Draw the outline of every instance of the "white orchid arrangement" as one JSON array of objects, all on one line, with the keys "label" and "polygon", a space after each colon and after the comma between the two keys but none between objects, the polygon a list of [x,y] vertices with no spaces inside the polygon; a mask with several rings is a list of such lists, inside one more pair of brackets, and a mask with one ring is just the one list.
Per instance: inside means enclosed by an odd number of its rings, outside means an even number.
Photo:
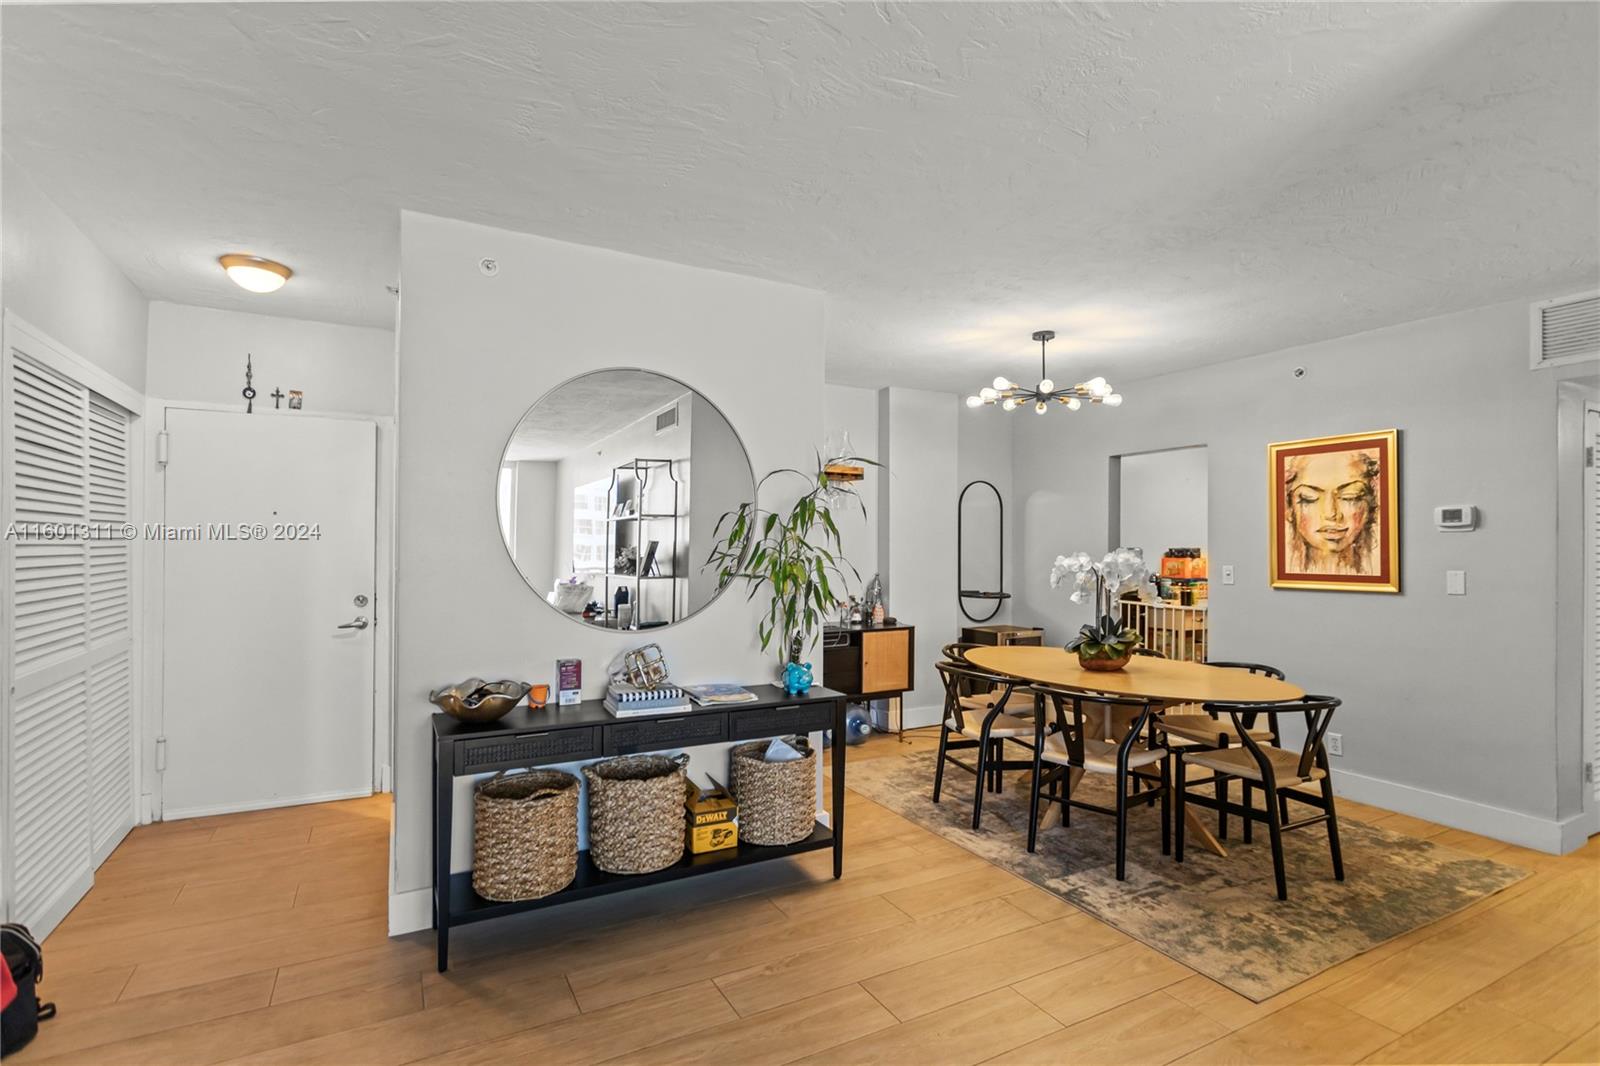
[{"label": "white orchid arrangement", "polygon": [[1113,613],[1117,599],[1125,592],[1143,590],[1150,576],[1140,549],[1123,547],[1110,552],[1097,562],[1084,552],[1057,557],[1050,573],[1051,588],[1059,588],[1069,577],[1074,585],[1070,599],[1076,603],[1083,603],[1092,592],[1095,599],[1096,622],[1085,625],[1066,648],[1088,658],[1120,659],[1129,654],[1141,639],[1136,630],[1122,626]]}]

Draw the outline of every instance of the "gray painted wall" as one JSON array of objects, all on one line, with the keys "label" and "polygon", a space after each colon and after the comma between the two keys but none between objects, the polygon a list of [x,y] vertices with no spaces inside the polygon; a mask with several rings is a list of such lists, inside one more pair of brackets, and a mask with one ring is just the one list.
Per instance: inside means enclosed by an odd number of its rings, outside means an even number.
[{"label": "gray painted wall", "polygon": [[[679,378],[707,394],[740,432],[757,471],[808,464],[822,437],[824,299],[812,291],[407,212],[401,220],[402,305],[399,332],[399,541],[396,617],[397,634],[394,889],[417,890],[429,884],[429,689],[470,675],[552,681],[557,657],[582,657],[587,697],[602,694],[607,664],[621,651],[644,642],[637,636],[601,632],[570,622],[535,601],[500,542],[493,495],[504,439],[533,400],[572,375],[607,366],[642,365]],[[689,683],[712,680],[766,681],[775,676],[776,654],[762,652],[754,635],[758,606],[732,593],[681,625],[649,634],[666,652],[674,677]],[[764,359],[783,370],[782,381],[751,371],[751,337],[760,337]],[[484,278],[476,264],[487,255],[499,260],[498,275]]]},{"label": "gray painted wall", "polygon": [[[1527,305],[1520,300],[1131,384],[1123,408],[1018,422],[1015,443],[1020,553],[1029,572],[1016,605],[1018,619],[1045,624],[1054,640],[1082,623],[1084,612],[1043,580],[1051,559],[1060,552],[1106,549],[1109,458],[1120,452],[1203,443],[1208,446],[1213,657],[1274,662],[1309,689],[1345,699],[1332,728],[1343,734],[1345,754],[1335,770],[1402,786],[1419,802],[1448,797],[1474,805],[1485,819],[1553,821],[1576,797],[1575,750],[1560,752],[1562,798],[1558,805],[1557,726],[1582,713],[1570,698],[1556,699],[1557,587],[1557,381],[1594,370],[1529,371]],[[1387,428],[1400,429],[1401,595],[1269,589],[1268,583],[1265,454],[1268,442]],[[1482,517],[1476,533],[1441,533],[1433,527],[1432,508],[1443,503],[1475,503]],[[1466,569],[1467,596],[1445,596],[1445,569]],[[1237,585],[1218,581],[1224,563],[1237,567]]]}]

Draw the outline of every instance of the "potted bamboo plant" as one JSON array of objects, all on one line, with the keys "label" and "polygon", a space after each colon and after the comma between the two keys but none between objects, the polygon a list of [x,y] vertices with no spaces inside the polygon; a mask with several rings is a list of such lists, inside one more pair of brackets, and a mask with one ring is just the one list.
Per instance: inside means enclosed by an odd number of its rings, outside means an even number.
[{"label": "potted bamboo plant", "polygon": [[[859,581],[857,570],[843,557],[840,535],[832,511],[847,500],[865,514],[865,505],[850,484],[830,480],[825,468],[842,464],[879,465],[871,460],[848,456],[823,461],[819,455],[814,474],[788,467],[771,471],[758,482],[754,500],[722,515],[716,526],[711,551],[704,566],[717,568],[719,588],[738,580],[746,581],[750,600],[765,587],[771,596],[768,610],[757,626],[762,649],[767,651],[775,642],[784,654],[783,664],[803,665],[802,656],[838,600],[834,589],[844,590],[848,580]],[[798,480],[808,489],[783,513],[758,506],[764,490],[771,491],[777,482]]]}]

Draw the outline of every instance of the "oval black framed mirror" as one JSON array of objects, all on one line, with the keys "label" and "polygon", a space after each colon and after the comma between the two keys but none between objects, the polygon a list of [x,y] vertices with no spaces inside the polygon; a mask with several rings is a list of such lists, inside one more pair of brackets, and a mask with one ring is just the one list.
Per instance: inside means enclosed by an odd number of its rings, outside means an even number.
[{"label": "oval black framed mirror", "polygon": [[745,446],[722,411],[692,387],[670,376],[635,368],[611,368],[583,374],[554,387],[530,407],[514,427],[502,454],[496,482],[496,510],[502,541],[522,578],[552,609],[580,624],[617,630],[658,629],[693,616],[720,595],[716,570],[701,568],[710,551],[718,518],[754,498],[754,476]]},{"label": "oval black framed mirror", "polygon": [[[958,521],[957,540],[959,605],[964,616],[972,623],[985,623],[996,617],[1010,594],[1004,591],[1004,504],[998,488],[986,479],[967,483],[958,497]],[[988,614],[973,613],[983,611],[986,606]]]}]

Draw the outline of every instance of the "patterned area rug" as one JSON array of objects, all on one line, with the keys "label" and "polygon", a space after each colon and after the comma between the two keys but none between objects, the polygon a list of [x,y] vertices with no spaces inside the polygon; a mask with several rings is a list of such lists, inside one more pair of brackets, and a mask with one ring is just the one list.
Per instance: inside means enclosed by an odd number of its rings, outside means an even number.
[{"label": "patterned area rug", "polygon": [[[1242,843],[1238,818],[1231,819],[1227,859],[1195,846],[1192,834],[1181,866],[1160,852],[1159,807],[1131,807],[1126,881],[1115,880],[1114,821],[1108,816],[1076,810],[1069,828],[1053,813],[1046,815],[1034,855],[1026,852],[1027,808],[1024,773],[1007,773],[1005,795],[985,795],[981,831],[971,831],[972,775],[948,766],[941,804],[930,801],[935,754],[927,752],[862,761],[850,767],[848,787],[977,855],[1028,880],[1160,952],[1258,1002],[1395,937],[1438,920],[1529,875],[1526,871],[1340,816],[1346,881],[1334,881],[1324,828],[1309,827],[1284,834],[1289,901],[1276,900],[1266,827],[1258,822],[1253,844]],[[1102,806],[1114,803],[1112,786],[1104,775],[1087,775],[1079,797]],[[1311,809],[1291,803],[1290,820],[1309,816]],[[1215,811],[1196,811],[1214,829]]]}]

